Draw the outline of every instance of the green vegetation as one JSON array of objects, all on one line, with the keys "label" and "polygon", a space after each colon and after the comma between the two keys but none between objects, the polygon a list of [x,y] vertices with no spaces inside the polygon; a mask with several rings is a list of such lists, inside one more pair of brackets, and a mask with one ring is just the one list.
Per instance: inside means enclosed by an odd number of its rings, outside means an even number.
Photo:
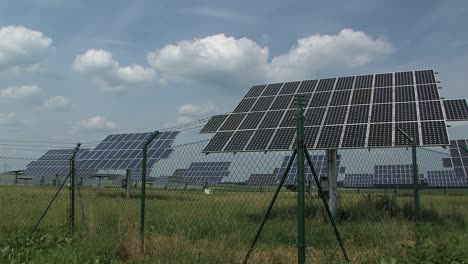
[{"label": "green vegetation", "polygon": [[[27,235],[49,202],[55,191],[54,187],[24,186],[0,186],[0,263],[137,263],[240,263],[244,256],[272,196],[271,189],[266,188],[261,192],[253,192],[253,188],[245,186],[238,188],[234,185],[214,189],[214,195],[206,195],[200,191],[167,190],[154,188],[147,190],[146,248],[147,258],[139,259],[139,193],[133,189],[132,199],[125,199],[123,189],[114,188],[81,190],[85,214],[85,222],[77,200],[77,231],[72,237],[68,232],[69,194],[67,188],[61,193],[35,235],[31,238]],[[398,198],[390,191],[371,191],[339,190],[339,200],[338,225],[352,263],[413,263],[419,260],[435,263],[463,262],[468,260],[468,228],[466,222],[468,218],[468,192],[464,190],[449,190],[446,194],[439,190],[421,190],[422,222],[416,229],[412,219],[413,213],[411,191],[400,191]],[[252,257],[250,263],[290,263],[296,260],[296,194],[285,190],[280,195]],[[306,222],[307,260],[322,263],[342,263],[343,259],[331,227],[324,218],[322,205],[314,192],[313,198],[306,201]]]}]

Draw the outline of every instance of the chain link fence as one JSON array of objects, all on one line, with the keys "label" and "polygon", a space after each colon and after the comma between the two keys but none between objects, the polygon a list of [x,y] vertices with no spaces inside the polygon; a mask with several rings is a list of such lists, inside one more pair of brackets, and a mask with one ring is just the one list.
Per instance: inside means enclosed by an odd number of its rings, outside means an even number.
[{"label": "chain link fence", "polygon": [[[81,259],[131,262],[141,260],[141,235],[144,234],[144,254],[148,263],[239,263],[243,261],[256,235],[292,152],[240,153],[201,154],[208,141],[170,146],[173,150],[169,157],[158,161],[146,174],[146,197],[142,197],[142,169],[92,170],[85,168],[80,160],[76,160],[74,174],[69,168],[65,174],[38,177],[21,173],[33,159],[0,157],[0,165],[4,165],[0,176],[0,242],[4,251],[15,237],[29,234],[37,223],[37,234],[67,234],[74,216],[74,233],[71,245],[77,251],[87,248]],[[443,160],[451,158],[448,152],[442,149],[417,148],[419,209],[415,208],[415,198],[411,147],[367,150],[339,150],[336,163],[337,181],[336,211],[334,219],[351,263],[388,262],[395,260],[409,263],[426,258],[441,262],[447,259],[466,260],[467,256],[460,248],[467,246],[468,191],[465,179],[456,176],[451,168],[444,165]],[[249,259],[249,263],[291,263],[297,257],[297,213],[296,170],[294,165],[286,178]],[[305,235],[307,244],[306,255],[307,262],[320,263],[340,263],[345,262],[338,240],[327,215],[312,175],[306,163],[306,201],[305,205],[306,225]],[[327,151],[310,151],[311,159],[325,190],[330,188],[324,180],[327,176]],[[71,185],[69,175],[75,175],[74,214],[71,210]],[[141,228],[141,199],[145,198],[144,233]],[[420,214],[420,221],[415,225],[416,212]],[[49,204],[50,208],[38,224]]]}]

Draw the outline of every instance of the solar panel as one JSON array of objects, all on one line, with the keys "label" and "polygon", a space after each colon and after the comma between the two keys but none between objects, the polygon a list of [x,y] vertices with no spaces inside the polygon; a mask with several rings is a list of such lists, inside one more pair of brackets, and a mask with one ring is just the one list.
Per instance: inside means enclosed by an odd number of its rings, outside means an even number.
[{"label": "solar panel", "polygon": [[352,188],[370,188],[374,186],[373,181],[373,175],[371,174],[345,174],[345,177],[343,183],[343,187]]},{"label": "solar panel", "polygon": [[[152,133],[132,133],[130,134],[117,134],[108,136],[95,148],[78,157],[79,164],[76,168],[85,174],[85,171],[105,169],[106,170],[123,170],[128,169],[132,170],[132,178],[141,176],[137,171],[141,171],[142,153],[143,146]],[[153,141],[148,145],[147,152],[147,165],[148,171],[151,171],[151,167],[160,159],[168,158],[173,151],[170,147],[179,132],[177,131],[160,132]]]},{"label": "solar panel", "polygon": [[[48,151],[37,160],[33,161],[26,165],[26,169],[22,173],[26,175],[37,176],[52,176],[56,175],[61,176],[67,176],[70,171],[70,159],[72,156],[74,149],[53,149]],[[77,154],[77,159],[78,159],[89,151],[89,149],[80,149]]]},{"label": "solar panel", "polygon": [[204,127],[200,132],[201,133],[212,133],[217,131],[221,126],[228,116],[229,115],[216,115],[212,117],[211,117],[207,124]]},{"label": "solar panel", "polygon": [[438,171],[427,171],[427,182],[429,187],[468,187],[468,178],[464,177],[457,176],[452,170],[440,170]]},{"label": "solar panel", "polygon": [[[373,184],[376,185],[405,185],[413,184],[413,166],[408,164],[393,164],[389,165],[374,165]],[[420,173],[419,178],[420,180],[424,180],[424,175]]]},{"label": "solar panel", "polygon": [[[405,128],[424,146],[439,146],[448,145],[446,120],[464,120],[468,115],[466,100],[440,100],[434,72],[430,70],[416,71],[322,79],[253,86],[232,113],[223,121],[209,145],[202,152],[210,152],[285,150],[294,148],[292,130],[284,128],[295,128],[295,103],[292,95],[303,94],[305,97],[304,128],[315,127],[307,133],[313,139],[305,139],[310,149],[387,147],[406,145],[406,141],[396,132],[398,128]],[[242,141],[241,147],[232,148],[231,137],[239,137],[240,133],[233,133],[244,130],[253,130],[248,142]],[[211,132],[211,127],[217,127],[210,124],[210,128],[202,130]],[[260,136],[270,136],[266,139],[261,139]]]},{"label": "solar panel", "polygon": [[[312,163],[316,172],[318,177],[320,178],[326,177],[327,173],[327,160],[326,155],[312,155],[311,157]],[[296,159],[295,159],[285,181],[285,185],[295,185],[297,180],[297,163]],[[290,156],[285,156],[282,162],[281,167],[274,169],[273,174],[274,178],[279,181],[283,175],[286,170],[289,160]],[[305,160],[305,181],[311,181],[312,184],[315,184],[312,173],[309,166]],[[337,166],[337,170],[336,170],[338,174],[345,174],[345,167],[340,166],[341,160],[341,155],[337,155],[337,159],[336,162]]]},{"label": "solar panel", "polygon": [[444,100],[443,102],[446,116],[447,120],[468,120],[468,107],[466,99],[461,99],[457,100]]},{"label": "solar panel", "polygon": [[460,139],[458,140],[451,140],[449,148],[450,154],[450,159],[446,158],[442,159],[444,167],[448,168],[452,168],[454,172],[456,177],[461,177],[468,178],[468,152],[463,148],[468,146],[468,140],[464,139]]},{"label": "solar panel", "polygon": [[253,186],[276,186],[278,183],[276,177],[272,174],[251,174],[247,180],[245,182],[246,185]]},{"label": "solar panel", "polygon": [[223,178],[228,176],[230,172],[228,171],[231,162],[192,162],[188,168],[181,173],[183,173],[181,177],[183,182],[190,185],[204,185],[211,186],[219,184]]}]

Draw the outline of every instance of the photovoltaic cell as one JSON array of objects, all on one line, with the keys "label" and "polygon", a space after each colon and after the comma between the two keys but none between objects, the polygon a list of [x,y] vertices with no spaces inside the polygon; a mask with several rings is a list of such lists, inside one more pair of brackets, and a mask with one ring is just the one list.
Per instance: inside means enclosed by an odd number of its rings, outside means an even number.
[{"label": "photovoltaic cell", "polygon": [[284,83],[276,83],[274,84],[269,84],[265,89],[262,94],[262,96],[270,96],[277,95],[283,84]]},{"label": "photovoltaic cell", "polygon": [[366,138],[367,126],[366,124],[362,124],[358,125],[346,125],[345,130],[343,138],[342,146],[345,147],[353,148],[353,147],[357,148],[364,147]]},{"label": "photovoltaic cell", "polygon": [[341,137],[341,133],[343,129],[343,126],[325,126],[323,127],[322,128],[322,132],[320,133],[320,137],[317,143],[317,148],[328,149],[333,148],[337,148],[339,145]]},{"label": "photovoltaic cell", "polygon": [[207,145],[204,150],[205,151],[213,152],[217,152],[221,151],[234,133],[233,131],[230,131],[226,132],[219,132],[214,135],[214,136]]},{"label": "photovoltaic cell", "polygon": [[247,115],[240,126],[239,125],[239,129],[254,129],[258,126],[262,119],[265,114],[265,112],[250,112],[252,113],[248,113]]},{"label": "photovoltaic cell", "polygon": [[333,89],[336,78],[330,78],[326,79],[321,79],[318,84],[317,87],[317,91],[331,91]]},{"label": "photovoltaic cell", "polygon": [[438,89],[436,85],[434,84],[431,84],[427,85],[419,85],[417,86],[418,98],[419,101],[438,100],[440,99]]},{"label": "photovoltaic cell", "polygon": [[253,130],[242,130],[240,131],[236,131],[227,145],[225,149],[225,151],[240,151],[244,149],[248,142],[254,132]]},{"label": "photovoltaic cell", "polygon": [[304,143],[306,147],[311,149],[314,148],[317,137],[319,131],[319,127],[315,126],[317,127],[305,127],[304,130]]},{"label": "photovoltaic cell", "polygon": [[261,95],[266,86],[267,85],[254,85],[249,91],[246,95],[245,98],[250,97],[257,97]]},{"label": "photovoltaic cell", "polygon": [[282,129],[278,129],[269,146],[268,149],[273,150],[289,150],[291,147],[295,134],[296,133],[295,128],[280,128]]},{"label": "photovoltaic cell", "polygon": [[326,108],[324,107],[320,108],[310,108],[306,110],[304,118],[305,120],[304,125],[307,126],[312,126],[319,125],[321,124],[325,114]]},{"label": "photovoltaic cell", "polygon": [[277,110],[288,109],[288,107],[292,104],[293,96],[294,95],[283,95],[276,97],[276,98],[271,107],[270,110]]},{"label": "photovoltaic cell", "polygon": [[468,107],[466,99],[461,99],[459,100],[444,100],[443,102],[446,116],[447,120],[467,120],[468,118]]},{"label": "photovoltaic cell", "polygon": [[298,93],[310,93],[314,92],[316,84],[317,84],[318,80],[307,80],[302,82],[297,92]]},{"label": "photovoltaic cell", "polygon": [[392,122],[392,104],[375,104],[373,106],[371,118],[371,122],[374,123],[388,122]]},{"label": "photovoltaic cell", "polygon": [[352,101],[351,103],[352,105],[359,104],[370,104],[371,98],[372,89],[362,89],[360,90],[355,90],[352,97]]},{"label": "photovoltaic cell", "polygon": [[384,74],[376,74],[375,77],[375,83],[374,87],[386,87],[391,86],[393,85],[392,80],[392,74],[390,73],[386,73]]},{"label": "photovoltaic cell", "polygon": [[397,129],[399,128],[402,130],[416,141],[417,145],[419,145],[419,132],[418,123],[416,122],[407,122],[403,123],[395,123],[395,145],[400,146],[407,146],[411,145],[411,142]]},{"label": "photovoltaic cell", "polygon": [[243,120],[247,114],[245,113],[240,113],[238,114],[231,114],[226,120],[222,126],[221,125],[220,131],[230,130],[234,130],[237,129],[237,128]]},{"label": "photovoltaic cell", "polygon": [[274,99],[273,95],[268,97],[261,97],[257,100],[255,104],[252,108],[251,111],[264,111],[268,110]]},{"label": "photovoltaic cell", "polygon": [[446,127],[446,125],[444,121],[436,121],[434,122],[421,122],[421,126],[422,142],[425,145],[449,145]]},{"label": "photovoltaic cell", "polygon": [[260,122],[260,128],[274,128],[278,126],[284,113],[284,111],[269,111],[271,112],[267,112],[262,122],[261,124]]},{"label": "photovoltaic cell", "polygon": [[281,90],[279,94],[283,95],[288,94],[295,94],[298,87],[300,83],[299,81],[294,81],[296,82],[289,82],[285,83]]},{"label": "photovoltaic cell", "polygon": [[395,101],[398,102],[403,102],[416,101],[415,95],[414,86],[399,86],[395,87]]},{"label": "photovoltaic cell", "polygon": [[365,75],[361,76],[357,76],[356,78],[355,89],[367,88],[371,88],[373,85],[373,75]]},{"label": "photovoltaic cell", "polygon": [[208,122],[200,132],[201,133],[212,133],[217,131],[220,127],[228,115],[216,115],[212,117],[211,118]]},{"label": "photovoltaic cell", "polygon": [[399,103],[395,104],[395,122],[410,121],[417,121],[417,115],[416,102],[410,102],[406,103]]},{"label": "photovoltaic cell", "polygon": [[313,94],[309,107],[316,107],[327,106],[328,104],[329,99],[331,95],[331,92],[317,92]]},{"label": "photovoltaic cell", "polygon": [[393,133],[392,128],[392,124],[390,123],[382,123],[380,124],[371,124],[370,126],[368,142],[368,146],[372,146],[376,147],[383,146],[391,146],[392,144],[392,137]]},{"label": "photovoltaic cell", "polygon": [[417,84],[421,84],[436,83],[434,73],[432,70],[424,70],[420,71],[415,71],[416,81]]},{"label": "photovoltaic cell", "polygon": [[249,144],[247,145],[246,150],[252,151],[259,150],[266,150],[269,142],[273,135],[275,131],[274,129],[263,129],[259,130],[256,130]]},{"label": "photovoltaic cell", "polygon": [[282,123],[281,121],[280,127],[294,127],[296,126],[296,122],[295,117],[296,110],[288,110],[283,118]]},{"label": "photovoltaic cell", "polygon": [[343,107],[332,107],[328,108],[327,114],[324,125],[342,124],[344,123],[346,116],[347,111],[347,107],[345,106]]},{"label": "photovoltaic cell", "polygon": [[393,101],[393,92],[392,88],[380,88],[374,90],[373,98],[373,102],[374,104],[379,103],[392,103]]},{"label": "photovoltaic cell", "polygon": [[444,120],[441,106],[440,101],[428,101],[424,102],[419,102],[419,106],[420,118],[422,120]]},{"label": "photovoltaic cell", "polygon": [[349,90],[353,88],[353,85],[355,77],[353,76],[349,77],[342,77],[338,78],[337,84],[336,85],[335,90]]},{"label": "photovoltaic cell", "polygon": [[354,105],[352,106],[351,106],[349,111],[347,123],[349,124],[364,123],[368,123],[369,109],[370,105]]},{"label": "photovoltaic cell", "polygon": [[395,73],[395,84],[396,86],[405,85],[412,85],[414,84],[413,77],[413,73],[411,72],[399,72]]},{"label": "photovoltaic cell", "polygon": [[351,94],[351,90],[346,90],[342,91],[335,91],[332,96],[331,103],[330,101],[330,106],[335,106],[348,105]]},{"label": "photovoltaic cell", "polygon": [[242,99],[238,106],[237,106],[233,112],[233,113],[248,112],[250,112],[249,111],[255,103],[257,99],[258,98],[244,98],[246,99]]}]

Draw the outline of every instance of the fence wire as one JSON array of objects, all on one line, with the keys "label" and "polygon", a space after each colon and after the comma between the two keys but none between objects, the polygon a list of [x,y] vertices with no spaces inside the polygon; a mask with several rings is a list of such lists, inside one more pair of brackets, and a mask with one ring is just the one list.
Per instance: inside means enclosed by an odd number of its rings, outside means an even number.
[{"label": "fence wire", "polygon": [[[421,219],[415,225],[414,189],[411,148],[339,150],[337,164],[337,207],[335,219],[351,263],[384,262],[394,260],[411,263],[430,258],[434,262],[468,258],[459,248],[466,246],[467,231],[465,222],[468,217],[468,191],[466,181],[455,174],[453,168],[444,163],[450,156],[449,152],[440,148],[417,148],[418,182]],[[291,152],[201,154],[208,141],[201,141],[170,147],[174,150],[168,158],[160,160],[147,172],[145,228],[145,258],[151,263],[241,263],[244,258],[264,216]],[[141,198],[141,169],[99,170],[86,168],[76,159],[75,215],[75,237],[71,246],[86,252],[75,259],[131,262],[141,260],[140,222]],[[70,181],[64,182],[70,170],[58,175],[29,175],[22,172],[33,159],[14,157],[0,157],[0,252],[11,252],[11,240],[22,234],[27,234],[37,222],[62,183],[64,186],[38,227],[38,234],[68,234],[70,225]],[[296,260],[297,248],[297,213],[296,170],[294,166],[288,176],[250,258],[249,263],[290,263]],[[306,262],[321,263],[344,263],[338,242],[319,196],[316,186],[306,165]],[[326,177],[327,157],[325,151],[310,151],[316,171],[322,180]],[[10,255],[2,253],[0,260],[9,260]]]}]

